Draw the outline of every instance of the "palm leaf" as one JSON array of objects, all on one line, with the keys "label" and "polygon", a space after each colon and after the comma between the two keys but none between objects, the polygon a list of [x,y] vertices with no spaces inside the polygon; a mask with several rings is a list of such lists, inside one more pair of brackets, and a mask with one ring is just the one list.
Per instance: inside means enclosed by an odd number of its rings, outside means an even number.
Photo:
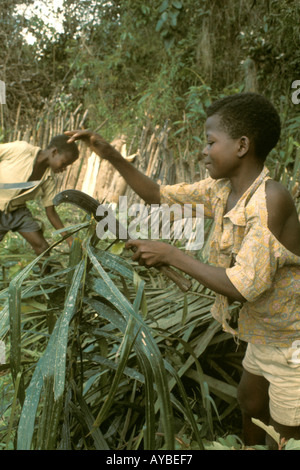
[{"label": "palm leaf", "polygon": [[63,394],[65,383],[65,376],[66,356],[69,324],[76,311],[77,295],[82,279],[84,268],[83,260],[77,267],[65,306],[64,312],[60,317],[55,326],[44,355],[39,361],[35,369],[31,382],[27,389],[25,402],[23,406],[18,429],[18,449],[30,450],[34,428],[37,409],[45,378],[53,379],[53,393],[52,400],[57,403],[61,398]]},{"label": "palm leaf", "polygon": [[[146,416],[153,418],[153,400],[148,400],[151,395],[151,386],[152,374],[150,377],[148,365],[151,368],[157,389],[159,404],[165,435],[166,442],[169,449],[174,449],[174,436],[172,410],[166,378],[165,370],[160,352],[150,333],[148,328],[140,316],[136,314],[134,308],[116,287],[102,267],[93,252],[92,248],[88,246],[87,250],[89,257],[97,270],[103,281],[97,291],[120,312],[127,323],[132,318],[134,321],[134,335],[136,336],[135,343],[139,356],[141,365],[145,374],[145,378],[147,385],[147,403],[150,404],[149,412]],[[148,437],[147,445],[150,439]]]}]

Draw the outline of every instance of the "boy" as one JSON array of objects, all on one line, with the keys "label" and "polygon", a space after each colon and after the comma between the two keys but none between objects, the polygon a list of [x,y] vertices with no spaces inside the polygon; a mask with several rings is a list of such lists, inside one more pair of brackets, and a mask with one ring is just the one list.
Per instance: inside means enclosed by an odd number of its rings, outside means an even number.
[{"label": "boy", "polygon": [[[55,174],[63,171],[78,158],[79,153],[76,143],[67,143],[68,139],[65,135],[60,135],[53,138],[45,150],[23,141],[18,141],[10,143],[0,144],[0,183],[20,183],[33,181],[37,183],[33,188],[24,190],[16,189],[0,189],[0,242],[9,230],[19,232],[32,247],[37,255],[45,251],[49,246],[37,221],[34,220],[32,214],[26,206],[26,201],[32,200],[41,197],[48,219],[54,228],[58,230],[64,227],[54,207],[52,200],[56,193],[56,181]],[[72,239],[68,237],[67,242],[71,245]]]},{"label": "boy", "polygon": [[[206,217],[214,218],[214,228],[208,265],[196,260],[175,247],[159,241],[132,240],[127,243],[127,248],[137,247],[133,259],[148,267],[160,264],[170,265],[193,277],[207,287],[216,292],[216,299],[212,311],[213,316],[222,323],[224,330],[232,333],[248,343],[247,350],[243,363],[244,369],[238,391],[238,397],[243,417],[244,441],[246,445],[264,444],[265,434],[261,428],[253,424],[252,417],[271,425],[285,438],[300,438],[300,364],[295,359],[295,345],[300,338],[300,226],[293,200],[285,188],[270,178],[264,163],[268,154],[277,143],[280,135],[280,119],[272,104],[262,96],[252,93],[242,93],[222,99],[211,105],[207,111],[206,131],[207,145],[203,151],[204,161],[210,177],[193,184],[180,184],[161,187],[139,172],[127,162],[107,143],[100,137],[88,131],[70,131],[71,140],[83,139],[103,158],[108,159],[122,175],[130,186],[148,203],[203,203]],[[237,332],[230,327],[229,305],[234,300],[242,303]]]}]

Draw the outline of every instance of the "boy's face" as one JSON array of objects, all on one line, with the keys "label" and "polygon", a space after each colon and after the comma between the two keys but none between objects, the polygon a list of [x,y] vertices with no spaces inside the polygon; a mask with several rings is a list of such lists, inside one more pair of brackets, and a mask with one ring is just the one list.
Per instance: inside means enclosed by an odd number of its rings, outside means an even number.
[{"label": "boy's face", "polygon": [[64,152],[60,153],[55,149],[52,153],[49,159],[49,165],[53,172],[56,173],[60,173],[64,171],[67,167],[68,166],[72,164],[77,158],[73,156],[70,152]]},{"label": "boy's face", "polygon": [[213,115],[206,120],[206,132],[207,144],[203,151],[205,165],[210,175],[213,179],[228,178],[234,176],[235,172],[239,166],[240,162],[240,158],[238,157],[239,143],[239,139],[232,139],[221,126],[220,117],[217,115]]}]

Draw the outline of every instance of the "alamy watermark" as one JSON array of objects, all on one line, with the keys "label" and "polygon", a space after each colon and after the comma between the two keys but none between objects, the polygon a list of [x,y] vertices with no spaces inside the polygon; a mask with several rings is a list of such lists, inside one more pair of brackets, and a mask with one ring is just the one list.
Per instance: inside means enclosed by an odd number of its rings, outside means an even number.
[{"label": "alamy watermark", "polygon": [[294,81],[293,81],[291,86],[293,89],[297,89],[292,93],[291,101],[292,99],[293,104],[299,104],[300,102],[300,80],[296,80]]},{"label": "alamy watermark", "polygon": [[0,342],[0,364],[5,364],[6,360],[5,359],[5,344],[1,339]]},{"label": "alamy watermark", "polygon": [[300,364],[300,340],[297,340],[292,343],[292,349],[294,349],[293,353],[292,354],[291,362],[294,364]]},{"label": "alamy watermark", "polygon": [[5,82],[0,80],[0,104],[6,104],[6,87]]},{"label": "alamy watermark", "polygon": [[128,206],[127,196],[119,196],[118,215],[118,219],[113,207],[108,204],[99,205],[96,214],[100,219],[97,224],[96,231],[98,238],[103,239],[113,239],[126,240],[129,238],[135,239],[168,240],[181,241],[183,246],[188,250],[198,250],[202,248],[204,243],[204,209],[202,204],[183,204],[185,205],[175,204],[170,205],[164,204],[153,204],[148,207],[141,203],[133,204]]}]

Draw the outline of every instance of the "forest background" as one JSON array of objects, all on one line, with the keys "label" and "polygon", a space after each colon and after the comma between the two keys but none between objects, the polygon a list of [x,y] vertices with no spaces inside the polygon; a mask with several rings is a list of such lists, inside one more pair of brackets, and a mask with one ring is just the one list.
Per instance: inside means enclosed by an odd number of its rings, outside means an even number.
[{"label": "forest background", "polygon": [[[59,113],[72,112],[80,107],[89,112],[83,126],[100,131],[108,141],[124,133],[129,141],[146,126],[169,127],[168,144],[175,162],[180,159],[202,172],[198,158],[204,143],[205,108],[216,98],[241,91],[257,91],[269,97],[280,113],[283,131],[280,143],[267,159],[274,178],[282,181],[291,191],[299,210],[299,180],[300,104],[297,91],[300,87],[300,6],[298,0],[230,0],[226,1],[192,0],[137,0],[107,1],[63,0],[56,2],[2,0],[0,7],[0,79],[6,84],[6,104],[1,104],[0,141],[5,142],[18,131],[36,129]],[[161,326],[153,335],[164,348],[149,351],[158,357],[157,369],[140,356],[134,357],[134,340],[129,347],[108,329],[92,340],[87,321],[64,330],[68,359],[60,365],[65,387],[56,389],[52,386],[56,371],[44,373],[37,397],[30,390],[30,380],[38,380],[33,371],[32,361],[38,371],[45,367],[41,361],[50,354],[46,338],[53,338],[58,310],[69,306],[50,308],[47,302],[51,293],[57,293],[61,270],[42,301],[35,291],[35,304],[27,311],[21,301],[24,284],[28,288],[36,260],[25,255],[26,249],[20,240],[11,237],[6,244],[2,259],[10,252],[26,258],[25,273],[13,264],[9,275],[18,274],[7,288],[3,278],[3,322],[10,318],[10,334],[5,330],[12,349],[12,362],[1,369],[7,381],[2,387],[2,447],[7,448],[140,448],[175,447],[171,437],[176,434],[176,445],[185,448],[203,448],[203,438],[215,439],[238,429],[239,423],[235,427],[236,397],[235,393],[240,367],[234,346],[216,330],[210,321],[209,310],[213,296],[207,291],[199,291],[198,317],[190,325],[186,319],[194,302],[187,296],[173,292],[173,301],[164,299],[160,305],[180,304],[180,320],[172,318],[172,339]],[[81,253],[73,267],[74,277],[68,281],[63,297],[66,301],[69,283],[80,293],[80,277],[85,271],[80,262],[87,257],[97,271],[93,285],[98,297],[104,296],[96,276],[106,279],[95,257],[92,245],[88,245]],[[171,345],[176,344],[178,356],[173,364],[184,384],[183,391],[179,382],[170,406],[166,384],[159,382],[161,360],[172,361]],[[80,354],[86,354],[84,366],[80,366],[73,347],[79,330],[86,339],[80,347]],[[93,437],[85,435],[95,420],[102,426]],[[36,403],[31,422],[26,421],[27,403]],[[143,365],[143,377],[134,374],[134,360]],[[125,272],[121,259],[122,286],[113,278],[123,296]],[[187,357],[194,357],[193,368],[181,370]],[[151,280],[157,302],[162,293],[161,287]],[[82,316],[90,314],[91,299],[87,311],[82,308],[83,294],[79,294]],[[100,353],[90,359],[93,344],[98,344]],[[125,362],[130,369],[126,380],[121,379]],[[183,410],[176,394],[186,393]],[[81,376],[82,388],[74,385],[76,372]],[[126,317],[128,309],[125,314],[116,299],[115,309]],[[6,377],[12,367],[13,387]],[[229,354],[227,363],[216,361],[224,357],[224,351]],[[123,323],[111,323],[123,333]],[[150,386],[153,376],[157,379],[155,391]],[[11,301],[14,292],[18,293],[16,306]],[[20,317],[21,308],[29,314],[29,318]],[[74,221],[73,212],[65,215],[67,220]],[[178,414],[170,420],[172,405]],[[148,300],[148,314],[151,321],[151,300]],[[109,385],[113,381],[115,388],[110,397]],[[202,397],[200,406],[195,397],[199,392]],[[148,280],[148,274],[140,272],[141,278]],[[140,391],[142,383],[146,383],[146,392]],[[110,323],[110,315],[106,312],[105,322]],[[45,408],[46,396],[51,407]],[[169,310],[164,317],[167,326]],[[222,445],[233,445],[223,440]]]}]

